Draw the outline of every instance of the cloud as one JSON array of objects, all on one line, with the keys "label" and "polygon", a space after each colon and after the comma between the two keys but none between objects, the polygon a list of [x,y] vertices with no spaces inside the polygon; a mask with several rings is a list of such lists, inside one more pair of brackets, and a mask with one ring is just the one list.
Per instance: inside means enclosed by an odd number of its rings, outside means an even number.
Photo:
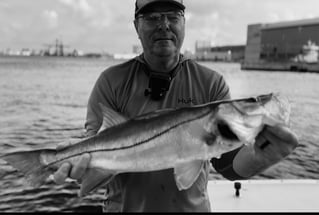
[{"label": "cloud", "polygon": [[10,7],[8,2],[2,2],[4,1],[1,2],[0,0],[0,9],[3,9],[1,8],[6,9]]},{"label": "cloud", "polygon": [[72,20],[73,23],[78,23],[82,28],[85,27],[91,29],[91,28],[95,29],[104,28],[111,26],[114,22],[116,15],[117,9],[113,10],[110,6],[110,1],[90,0],[91,1],[83,0],[59,0],[63,8],[66,12],[65,16]]},{"label": "cloud", "polygon": [[49,28],[56,28],[58,25],[58,15],[56,11],[52,10],[46,10],[43,12],[43,16],[48,25]]},{"label": "cloud", "polygon": [[212,44],[219,45],[246,44],[247,25],[251,24],[275,22],[302,19],[318,17],[319,15],[316,5],[318,5],[317,0],[309,0],[305,1],[301,0],[274,0],[259,1],[253,0],[184,0],[186,7],[186,23],[187,31],[184,45],[188,48],[194,46],[195,40],[211,40]]},{"label": "cloud", "polygon": [[89,4],[87,0],[59,0],[61,3],[71,8],[76,11],[80,12],[81,13],[85,16],[91,16],[94,12],[92,8]]},{"label": "cloud", "polygon": [[[0,0],[0,32],[1,38],[0,43],[4,46],[16,46],[26,40],[31,44],[32,40],[35,47],[39,42],[39,40],[50,41],[61,36],[65,42],[76,48],[87,50],[95,50],[104,49],[111,52],[120,52],[131,51],[131,46],[139,42],[133,26],[135,0],[54,0],[34,0],[30,1],[14,0]],[[212,44],[219,45],[245,44],[246,40],[247,28],[248,24],[265,23],[308,18],[319,17],[317,0],[268,0],[264,1],[248,0],[184,0],[186,7],[186,34],[183,48],[194,50],[196,40],[210,40]]]},{"label": "cloud", "polygon": [[302,19],[313,18],[318,17],[319,13],[315,13],[312,6],[314,2],[310,0],[306,1],[311,4],[304,4],[301,8],[300,4],[292,4],[288,6],[288,5],[284,4],[282,1],[269,3],[265,5],[267,11],[269,11],[268,15],[266,16],[267,18],[270,22],[274,22],[289,21]]},{"label": "cloud", "polygon": [[[186,8],[186,34],[184,46],[187,49],[193,50],[195,46],[195,41],[205,41],[214,45],[239,44],[244,43],[244,37],[240,38],[238,36],[241,32],[244,34],[245,29],[245,25],[234,24],[234,20],[238,21],[240,18],[235,18],[236,14],[232,8],[237,6],[241,1],[220,1],[212,0],[208,1],[202,0],[198,0],[194,1],[190,0],[185,0]],[[231,33],[229,31],[237,31],[237,34]],[[243,26],[242,31],[239,30]]]}]

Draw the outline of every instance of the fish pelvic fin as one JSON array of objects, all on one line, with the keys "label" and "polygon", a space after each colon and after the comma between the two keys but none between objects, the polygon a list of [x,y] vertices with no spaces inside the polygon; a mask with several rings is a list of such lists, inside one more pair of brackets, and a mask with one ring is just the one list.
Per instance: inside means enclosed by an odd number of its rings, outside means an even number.
[{"label": "fish pelvic fin", "polygon": [[55,150],[46,149],[46,150],[25,151],[19,152],[15,152],[7,154],[1,157],[0,158],[4,160],[13,167],[24,174],[27,180],[28,184],[34,187],[38,187],[44,184],[49,175],[53,173],[54,170],[47,165],[42,162],[41,158],[41,154],[44,153],[55,153]]},{"label": "fish pelvic fin", "polygon": [[204,163],[204,161],[200,160],[196,160],[191,162],[179,165],[174,168],[174,172],[176,184],[179,190],[184,190],[190,188],[194,183],[197,179],[203,167]]},{"label": "fish pelvic fin", "polygon": [[90,168],[92,169],[88,169],[84,176],[83,175],[79,196],[82,197],[93,191],[99,187],[100,187],[108,183],[112,180],[115,175],[115,173],[111,172],[112,173],[108,173],[104,170],[99,169],[95,168]]}]

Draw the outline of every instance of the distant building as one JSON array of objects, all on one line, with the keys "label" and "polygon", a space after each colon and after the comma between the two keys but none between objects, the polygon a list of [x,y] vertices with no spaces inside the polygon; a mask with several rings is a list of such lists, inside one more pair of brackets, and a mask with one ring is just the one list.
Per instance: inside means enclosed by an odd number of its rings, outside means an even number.
[{"label": "distant building", "polygon": [[195,47],[195,52],[194,57],[196,60],[213,61],[220,61],[235,62],[239,62],[243,60],[244,58],[245,46],[243,45],[237,45],[217,46],[211,46],[211,43],[207,41],[197,41]]},{"label": "distant building", "polygon": [[246,45],[244,62],[242,64],[242,69],[292,70],[302,70],[315,71],[319,70],[318,65],[309,65],[312,64],[318,64],[318,54],[319,34],[319,18],[315,18],[313,19],[308,19],[292,21],[263,24],[254,24],[248,25],[247,36],[247,43]]},{"label": "distant building", "polygon": [[9,56],[19,56],[20,55],[20,51],[16,51],[12,50],[9,48],[8,48],[4,51],[4,55]]},{"label": "distant building", "polygon": [[20,53],[21,56],[31,56],[32,52],[31,50],[27,48],[23,48]]}]

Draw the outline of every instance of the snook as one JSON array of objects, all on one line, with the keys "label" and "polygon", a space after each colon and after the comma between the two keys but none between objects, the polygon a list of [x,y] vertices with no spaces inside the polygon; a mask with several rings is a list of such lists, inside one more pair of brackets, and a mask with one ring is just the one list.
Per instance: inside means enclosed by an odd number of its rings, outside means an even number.
[{"label": "snook", "polygon": [[66,161],[76,163],[81,155],[85,153],[91,153],[91,160],[87,171],[82,181],[80,194],[84,195],[98,187],[109,182],[115,174],[127,172],[136,172],[151,171],[174,168],[176,185],[180,190],[189,188],[197,178],[204,162],[213,157],[218,157],[223,153],[236,148],[243,144],[253,145],[255,138],[265,125],[287,125],[290,112],[290,106],[288,100],[278,95],[270,94],[249,98],[230,100],[218,101],[192,107],[162,110],[139,116],[132,119],[128,119],[116,112],[101,105],[104,118],[103,123],[98,134],[59,151],[48,149],[14,152],[2,156],[9,164],[24,173],[31,185],[38,186],[42,185],[50,174]]}]

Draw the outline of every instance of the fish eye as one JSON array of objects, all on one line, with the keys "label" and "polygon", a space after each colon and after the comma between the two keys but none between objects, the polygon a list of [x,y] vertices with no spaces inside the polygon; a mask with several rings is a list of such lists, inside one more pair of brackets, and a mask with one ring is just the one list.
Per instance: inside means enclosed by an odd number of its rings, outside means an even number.
[{"label": "fish eye", "polygon": [[239,141],[239,139],[235,133],[231,130],[229,126],[225,121],[221,120],[217,122],[217,128],[221,136],[226,139],[234,141]]}]

